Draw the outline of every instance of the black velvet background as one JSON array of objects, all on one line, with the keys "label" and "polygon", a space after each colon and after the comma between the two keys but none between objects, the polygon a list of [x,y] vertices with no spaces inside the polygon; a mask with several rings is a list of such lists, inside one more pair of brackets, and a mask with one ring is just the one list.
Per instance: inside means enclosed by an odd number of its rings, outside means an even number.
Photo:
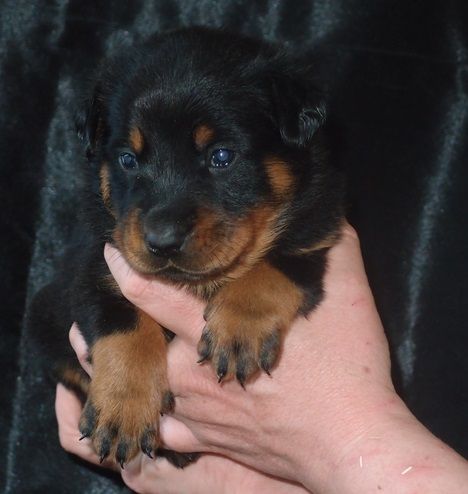
[{"label": "black velvet background", "polygon": [[124,487],[79,465],[58,448],[53,399],[40,356],[29,345],[22,319],[31,295],[52,276],[56,259],[60,256],[76,214],[76,199],[84,163],[73,127],[73,112],[100,57],[159,30],[193,24],[228,27],[274,40],[287,41],[297,50],[312,50],[320,62],[320,70],[331,97],[330,115],[338,122],[336,144],[341,150],[341,163],[349,175],[349,218],[360,234],[367,270],[392,347],[395,378],[408,405],[429,428],[463,454],[468,457],[468,329],[468,258],[468,193],[468,119],[468,19],[463,0],[439,2],[424,0],[263,0],[176,0],[136,1],[38,0],[34,2],[5,0],[0,5],[0,137],[0,261],[1,329],[0,354],[4,379],[0,388],[0,481],[5,493],[90,493],[126,492]]}]

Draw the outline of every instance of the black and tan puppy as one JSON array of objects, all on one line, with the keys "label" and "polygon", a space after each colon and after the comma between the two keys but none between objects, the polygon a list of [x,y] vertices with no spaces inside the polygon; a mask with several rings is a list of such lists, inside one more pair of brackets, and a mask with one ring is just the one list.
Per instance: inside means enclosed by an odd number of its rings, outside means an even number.
[{"label": "black and tan puppy", "polygon": [[[60,280],[38,294],[32,315],[44,326],[54,325],[43,309],[60,289],[61,309],[55,311],[56,324],[65,335],[72,321],[77,321],[89,346],[94,372],[90,385],[71,357],[62,367],[61,381],[81,393],[86,401],[80,424],[82,435],[90,437],[101,458],[111,455],[123,465],[141,449],[150,456],[159,446],[157,419],[174,404],[166,376],[166,338],[160,326],[124,299],[112,279],[103,258],[104,242],[113,242],[137,272],[174,282],[207,301],[206,324],[198,349],[201,361],[210,361],[220,381],[232,375],[242,384],[259,370],[270,372],[277,358],[282,334],[298,314],[306,314],[321,301],[326,250],[336,241],[342,216],[342,181],[327,163],[320,130],[326,115],[319,95],[312,86],[308,72],[277,48],[244,37],[205,29],[188,29],[160,36],[107,62],[101,70],[87,112],[80,123],[82,137],[87,146],[88,168],[87,196],[83,197],[84,212],[77,241],[66,257]],[[169,458],[179,466],[192,458],[174,455]],[[54,343],[56,355],[64,355],[67,350]]]}]

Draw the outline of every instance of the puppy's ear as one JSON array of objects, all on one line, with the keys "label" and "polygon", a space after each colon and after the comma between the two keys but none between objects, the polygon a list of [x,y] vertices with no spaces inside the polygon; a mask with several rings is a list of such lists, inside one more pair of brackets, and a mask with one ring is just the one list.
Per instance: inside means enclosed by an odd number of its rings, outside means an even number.
[{"label": "puppy's ear", "polygon": [[308,85],[307,81],[303,80],[299,77],[280,75],[275,75],[273,79],[272,89],[274,109],[276,114],[276,119],[282,139],[287,145],[298,148],[305,147],[309,144],[316,131],[322,126],[326,118],[326,109],[324,101],[319,92]]},{"label": "puppy's ear", "polygon": [[87,158],[90,159],[96,154],[97,148],[105,133],[104,106],[103,98],[98,84],[95,88],[92,97],[85,103],[80,111],[75,115],[75,123],[78,136],[85,146]]}]

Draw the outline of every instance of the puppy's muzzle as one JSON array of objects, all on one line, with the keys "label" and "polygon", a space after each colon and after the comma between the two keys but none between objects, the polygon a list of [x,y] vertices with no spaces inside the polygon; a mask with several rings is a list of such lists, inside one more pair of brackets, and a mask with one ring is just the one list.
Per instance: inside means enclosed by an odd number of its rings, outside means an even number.
[{"label": "puppy's muzzle", "polygon": [[177,256],[181,252],[188,237],[193,230],[194,222],[193,215],[185,213],[184,216],[171,214],[167,211],[150,212],[144,222],[144,239],[147,250],[156,256],[164,258],[169,258]]}]

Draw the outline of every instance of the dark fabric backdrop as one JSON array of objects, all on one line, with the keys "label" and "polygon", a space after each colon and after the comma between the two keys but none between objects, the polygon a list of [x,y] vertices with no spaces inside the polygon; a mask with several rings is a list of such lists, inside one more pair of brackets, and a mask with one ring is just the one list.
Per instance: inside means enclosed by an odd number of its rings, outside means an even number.
[{"label": "dark fabric backdrop", "polygon": [[420,420],[461,453],[468,456],[468,330],[468,260],[468,149],[466,137],[468,133],[468,38],[466,2],[418,0],[224,0],[95,1],[79,0],[38,0],[34,2],[6,0],[0,3],[0,199],[0,261],[1,329],[0,354],[4,376],[0,390],[0,481],[5,493],[96,493],[127,492],[120,484],[82,466],[59,449],[53,407],[53,396],[39,355],[30,347],[22,320],[33,292],[50,279],[76,216],[77,198],[84,163],[74,130],[73,112],[100,57],[157,31],[194,24],[222,26],[290,44],[293,49],[313,52],[331,99],[330,115],[338,130],[335,141],[341,152],[341,164],[349,176],[349,217],[361,236],[367,270],[392,348],[395,379],[403,397]]}]

